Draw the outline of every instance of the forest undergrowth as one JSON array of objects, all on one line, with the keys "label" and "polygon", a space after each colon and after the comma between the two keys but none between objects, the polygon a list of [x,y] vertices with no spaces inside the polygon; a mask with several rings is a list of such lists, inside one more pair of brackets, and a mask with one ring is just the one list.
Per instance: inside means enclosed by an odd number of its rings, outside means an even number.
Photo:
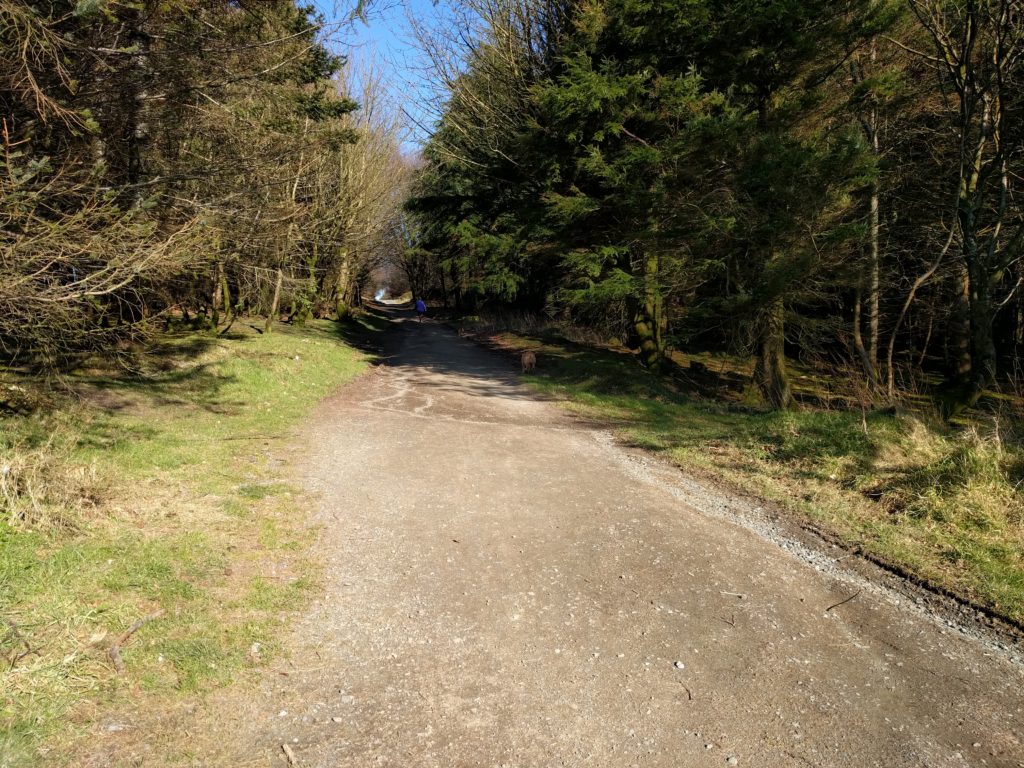
[{"label": "forest undergrowth", "polygon": [[340,340],[337,323],[317,321],[264,334],[240,319],[229,334],[179,333],[166,338],[129,373],[107,365],[82,369],[49,388],[7,372],[2,383],[6,413],[0,424],[0,646],[5,671],[0,681],[0,765],[49,764],[110,713],[211,690],[269,662],[279,651],[280,626],[315,585],[318,572],[305,553],[316,532],[304,512],[310,500],[290,482],[285,451],[296,424],[320,398],[364,369],[364,357]]}]

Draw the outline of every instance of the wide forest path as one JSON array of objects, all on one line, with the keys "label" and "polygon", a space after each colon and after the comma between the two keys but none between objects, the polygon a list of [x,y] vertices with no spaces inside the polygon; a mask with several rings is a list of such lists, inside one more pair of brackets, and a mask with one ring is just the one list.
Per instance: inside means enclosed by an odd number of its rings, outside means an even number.
[{"label": "wide forest path", "polygon": [[[615,444],[605,429],[582,422],[520,385],[514,366],[437,324],[397,315],[385,364],[322,405],[303,443],[307,481],[320,494],[326,591],[291,631],[289,673],[269,672],[253,692],[215,696],[194,739],[201,765],[544,767],[551,766],[1019,766],[1024,764],[1024,676],[1020,667],[982,642],[944,626],[882,590],[867,589],[841,605],[858,587],[808,563],[747,528],[707,512],[672,484],[672,472]],[[212,740],[217,752],[201,754]]]}]

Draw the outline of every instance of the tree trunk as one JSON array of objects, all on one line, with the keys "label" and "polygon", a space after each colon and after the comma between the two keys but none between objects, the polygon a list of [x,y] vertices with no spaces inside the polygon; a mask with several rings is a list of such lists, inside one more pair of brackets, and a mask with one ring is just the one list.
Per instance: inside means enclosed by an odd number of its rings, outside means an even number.
[{"label": "tree trunk", "polygon": [[860,285],[858,285],[855,298],[853,322],[852,327],[854,348],[861,361],[866,376],[869,382],[874,382],[876,378],[876,366],[872,364],[872,357],[869,351],[864,344],[861,327],[862,325],[862,290]]},{"label": "tree trunk", "polygon": [[[962,143],[957,213],[961,245],[961,288],[957,342],[956,384],[948,389],[947,396],[950,400],[949,414],[954,414],[976,402],[984,388],[995,382],[996,358],[992,327],[995,314],[991,294],[990,272],[979,241],[984,237],[978,211],[983,209],[985,156],[991,139],[998,153],[999,145],[1001,110],[992,111],[994,102],[989,92],[979,94],[972,91],[972,60],[965,61],[965,78],[959,89],[961,136],[965,135],[976,120],[979,127],[974,144]],[[972,7],[969,11],[969,36],[972,42],[978,31],[975,15],[978,11]],[[980,95],[981,113],[976,113]],[[998,70],[1002,62],[993,62]]]},{"label": "tree trunk", "polygon": [[351,307],[349,303],[349,295],[351,290],[350,261],[350,257],[347,250],[343,250],[341,254],[339,273],[335,285],[335,293],[337,318],[340,320],[348,317],[351,311]]},{"label": "tree trunk", "polygon": [[953,313],[950,321],[949,342],[947,349],[948,356],[952,358],[951,365],[947,358],[948,371],[946,381],[938,393],[938,405],[943,416],[948,419],[956,415],[976,401],[980,391],[976,386],[973,373],[971,300],[970,279],[968,271],[961,262],[957,277],[958,289]]},{"label": "tree trunk", "polygon": [[283,282],[283,272],[281,268],[278,268],[274,292],[270,312],[266,320],[264,331],[269,334],[272,330],[274,321],[279,311],[280,296]]},{"label": "tree trunk", "polygon": [[[993,326],[995,314],[992,297],[992,272],[986,262],[979,236],[982,225],[977,214],[983,152],[987,137],[983,130],[968,173],[962,182],[958,210],[964,265],[963,275],[969,321],[969,331],[971,364],[966,404],[971,405],[980,397],[981,391],[994,383],[996,372],[996,354],[993,336]],[[986,100],[983,123],[987,123],[991,116],[991,102]]]},{"label": "tree trunk", "polygon": [[[880,182],[876,179],[872,186],[870,206],[870,253],[867,272],[868,326],[867,371],[872,383],[877,382],[879,337],[880,273]],[[878,153],[877,127],[873,139],[875,152]]]},{"label": "tree trunk", "polygon": [[[880,207],[881,182],[877,177],[872,180],[870,195],[868,256],[867,263],[859,275],[854,315],[854,345],[869,383],[873,388],[879,381],[879,321],[880,287]],[[880,123],[878,107],[874,104],[861,118],[861,126],[876,158],[880,157]],[[877,56],[877,40],[872,38],[869,51],[870,73],[864,73],[857,57],[851,61],[855,83],[861,85],[876,72]],[[862,321],[866,291],[867,309],[867,344],[864,343]]]},{"label": "tree trunk", "polygon": [[230,288],[226,273],[222,263],[219,268],[220,270],[221,294],[222,292],[224,310],[227,321],[230,322],[233,317],[233,311]]},{"label": "tree trunk", "polygon": [[972,374],[971,378],[972,386],[975,391],[971,393],[972,401],[976,401],[984,389],[992,386],[996,378],[997,355],[994,341],[993,324],[995,315],[988,272],[975,255],[969,267],[970,283],[970,325]]},{"label": "tree trunk", "polygon": [[646,254],[643,263],[643,300],[639,302],[634,321],[634,327],[638,340],[640,358],[644,365],[654,372],[661,372],[666,364],[663,336],[663,301],[659,282],[660,260],[656,254]]},{"label": "tree trunk", "polygon": [[449,262],[450,277],[454,299],[455,308],[457,312],[463,312],[464,306],[463,297],[461,287],[458,280],[458,274],[454,259]]},{"label": "tree trunk", "polygon": [[784,350],[785,338],[785,309],[783,299],[779,297],[772,300],[763,311],[759,321],[757,340],[757,360],[754,373],[754,382],[765,402],[774,409],[786,409],[792,404],[792,394],[788,379]]},{"label": "tree trunk", "polygon": [[211,300],[213,309],[211,326],[213,330],[217,329],[220,323],[220,309],[223,303],[223,297],[225,286],[224,271],[223,262],[218,261],[214,281],[214,288]]}]

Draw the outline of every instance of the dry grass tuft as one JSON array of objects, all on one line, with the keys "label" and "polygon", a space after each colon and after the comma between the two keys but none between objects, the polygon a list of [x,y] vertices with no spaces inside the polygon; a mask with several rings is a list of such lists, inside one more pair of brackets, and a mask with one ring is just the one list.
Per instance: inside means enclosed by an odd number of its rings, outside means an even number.
[{"label": "dry grass tuft", "polygon": [[0,515],[8,525],[18,528],[75,528],[83,513],[97,509],[102,503],[104,483],[98,474],[95,462],[85,464],[70,460],[74,447],[74,436],[67,427],[53,426],[41,441],[31,435],[0,440],[5,443],[0,465]]},{"label": "dry grass tuft", "polygon": [[1016,442],[1007,445],[998,431],[987,431],[978,425],[972,425],[959,434],[941,435],[922,426],[908,433],[909,455],[914,462],[880,483],[871,494],[891,512],[917,518],[983,530],[1014,528],[1024,523],[1024,496],[1020,493],[1024,456]]}]

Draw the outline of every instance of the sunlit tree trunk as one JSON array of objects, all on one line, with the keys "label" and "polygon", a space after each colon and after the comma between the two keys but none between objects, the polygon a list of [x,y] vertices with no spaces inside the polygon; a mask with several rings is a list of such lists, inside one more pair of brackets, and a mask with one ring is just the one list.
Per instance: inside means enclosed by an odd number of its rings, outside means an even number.
[{"label": "sunlit tree trunk", "polygon": [[338,319],[342,319],[349,316],[351,309],[349,301],[349,296],[351,289],[351,261],[349,253],[347,249],[342,249],[339,258],[339,270],[335,286],[336,310]]},{"label": "sunlit tree trunk", "polygon": [[220,325],[220,309],[223,302],[224,282],[224,273],[223,262],[218,261],[214,280],[214,290],[211,298],[212,312],[212,318],[211,325],[214,330]]},{"label": "sunlit tree trunk", "polygon": [[271,333],[273,324],[279,312],[280,296],[283,283],[283,270],[279,267],[276,272],[276,278],[274,291],[269,314],[266,320],[264,329],[265,333]]},{"label": "sunlit tree trunk", "polygon": [[754,382],[761,396],[768,405],[776,409],[787,409],[792,403],[792,394],[786,367],[785,352],[785,308],[782,296],[771,300],[762,311],[758,323],[756,343],[756,361],[754,373]]},{"label": "sunlit tree trunk", "polygon": [[663,334],[664,318],[663,300],[660,283],[660,261],[657,253],[648,253],[643,258],[643,296],[638,305],[634,321],[634,329],[637,336],[640,357],[645,366],[654,371],[660,371],[664,369],[666,362]]}]

